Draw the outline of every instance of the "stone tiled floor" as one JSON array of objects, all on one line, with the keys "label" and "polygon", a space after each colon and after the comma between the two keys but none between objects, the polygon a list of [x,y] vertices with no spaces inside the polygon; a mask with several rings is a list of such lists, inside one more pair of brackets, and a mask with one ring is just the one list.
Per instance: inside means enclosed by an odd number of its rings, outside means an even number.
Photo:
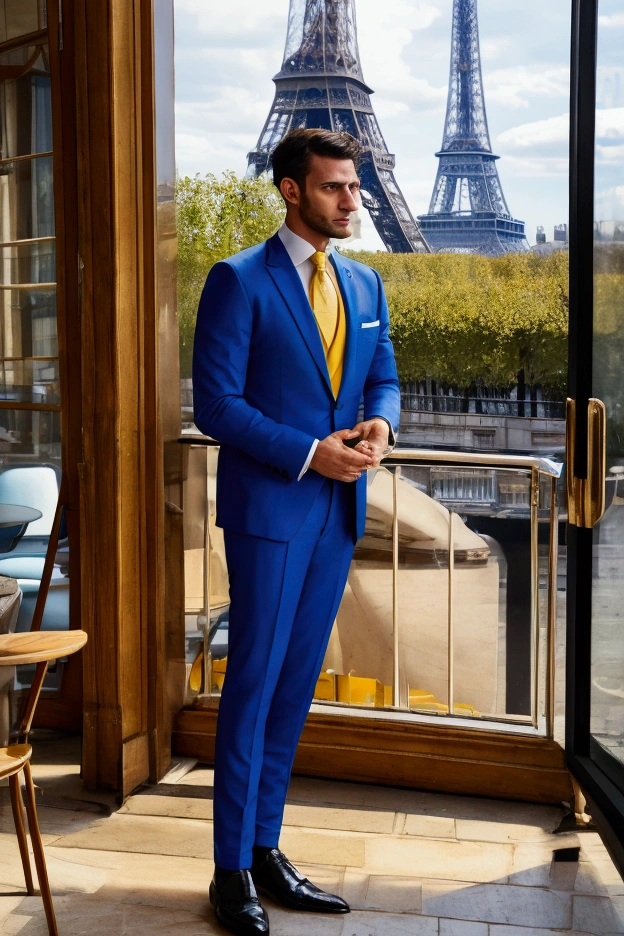
[{"label": "stone tiled floor", "polygon": [[[544,936],[555,933],[607,935],[624,933],[624,885],[596,833],[551,835],[563,811],[558,808],[307,779],[293,778],[281,846],[313,881],[346,897],[354,911],[347,917],[323,917],[287,912],[266,901],[273,936]],[[206,898],[212,871],[212,771],[198,766],[173,788],[160,786],[131,797],[119,810],[111,798],[83,792],[78,774],[78,750],[74,740],[49,736],[35,744],[34,776],[42,791],[40,815],[61,936],[215,936],[225,932],[216,924]],[[47,933],[40,898],[23,896],[23,879],[5,790],[0,790],[0,932],[9,936],[43,936]],[[553,861],[553,851],[581,846],[579,862]]]}]

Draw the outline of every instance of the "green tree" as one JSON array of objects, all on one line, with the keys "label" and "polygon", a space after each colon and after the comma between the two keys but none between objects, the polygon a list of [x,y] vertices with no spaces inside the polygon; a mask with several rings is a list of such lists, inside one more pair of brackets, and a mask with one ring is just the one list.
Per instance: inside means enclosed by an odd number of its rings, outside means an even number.
[{"label": "green tree", "polygon": [[191,373],[193,339],[198,303],[206,277],[213,264],[263,240],[272,235],[281,223],[285,212],[282,199],[269,178],[265,175],[255,179],[238,178],[234,172],[227,172],[219,179],[213,175],[178,178],[176,184],[176,217],[178,240],[178,310],[179,316],[181,377],[189,377]]},{"label": "green tree", "polygon": [[404,382],[432,378],[439,383],[465,391],[477,385],[511,387],[521,378],[531,385],[541,385],[548,394],[559,397],[565,394],[567,374],[568,282],[568,256],[562,252],[546,258],[532,253],[495,258],[473,255],[428,255],[372,253],[357,252],[349,255],[377,269],[383,279],[390,310],[391,328],[400,379]]},{"label": "green tree", "polygon": [[[467,394],[477,385],[505,388],[524,382],[532,386],[541,385],[546,395],[563,399],[567,383],[568,255],[562,251],[547,258],[533,253],[492,258],[475,255],[425,255],[356,252],[349,256],[377,269],[384,282],[390,308],[391,328],[401,382],[433,378],[437,383]],[[180,328],[181,375],[190,377],[193,339],[197,307],[206,276],[212,264],[271,236],[284,218],[284,203],[269,178],[243,179],[228,171],[219,179],[212,175],[178,178],[176,188],[176,208],[178,239],[178,301]],[[614,306],[610,292],[621,290],[623,262],[611,252],[605,259],[599,290],[605,294],[598,333],[604,333],[605,344],[613,342],[617,331],[607,319]]]}]

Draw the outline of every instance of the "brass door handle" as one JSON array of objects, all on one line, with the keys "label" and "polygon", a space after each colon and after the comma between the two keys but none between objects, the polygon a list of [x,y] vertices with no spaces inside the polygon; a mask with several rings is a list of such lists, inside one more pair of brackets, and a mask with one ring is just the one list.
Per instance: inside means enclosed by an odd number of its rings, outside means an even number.
[{"label": "brass door handle", "polygon": [[579,478],[574,475],[574,462],[576,439],[576,401],[568,398],[566,404],[566,469],[568,516],[568,522],[579,527],[590,528],[596,525],[604,514],[606,501],[606,409],[603,401],[593,398],[588,401],[587,478]]}]

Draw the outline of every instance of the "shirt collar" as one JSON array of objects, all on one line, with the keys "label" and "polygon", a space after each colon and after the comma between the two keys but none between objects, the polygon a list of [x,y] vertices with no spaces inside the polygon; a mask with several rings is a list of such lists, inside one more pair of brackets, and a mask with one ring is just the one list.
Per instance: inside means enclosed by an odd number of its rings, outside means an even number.
[{"label": "shirt collar", "polygon": [[[306,240],[294,232],[284,223],[277,233],[295,267],[310,259],[312,255],[316,252],[316,248]],[[326,249],[326,254],[330,256],[334,248],[330,240]]]}]

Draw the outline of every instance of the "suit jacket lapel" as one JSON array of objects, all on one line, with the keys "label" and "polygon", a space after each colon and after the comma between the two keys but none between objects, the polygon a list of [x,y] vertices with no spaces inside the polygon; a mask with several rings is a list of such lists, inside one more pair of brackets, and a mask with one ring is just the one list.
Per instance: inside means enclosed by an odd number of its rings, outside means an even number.
[{"label": "suit jacket lapel", "polygon": [[337,251],[332,251],[332,258],[345,309],[347,330],[345,353],[342,378],[338,396],[338,400],[348,391],[349,387],[355,376],[356,358],[356,351],[358,336],[358,323],[356,308],[356,299],[351,272],[344,265],[342,259]]},{"label": "suit jacket lapel", "polygon": [[304,341],[308,348],[329,391],[333,395],[323,345],[315,318],[298,273],[277,234],[267,241],[267,268],[295,321]]}]

